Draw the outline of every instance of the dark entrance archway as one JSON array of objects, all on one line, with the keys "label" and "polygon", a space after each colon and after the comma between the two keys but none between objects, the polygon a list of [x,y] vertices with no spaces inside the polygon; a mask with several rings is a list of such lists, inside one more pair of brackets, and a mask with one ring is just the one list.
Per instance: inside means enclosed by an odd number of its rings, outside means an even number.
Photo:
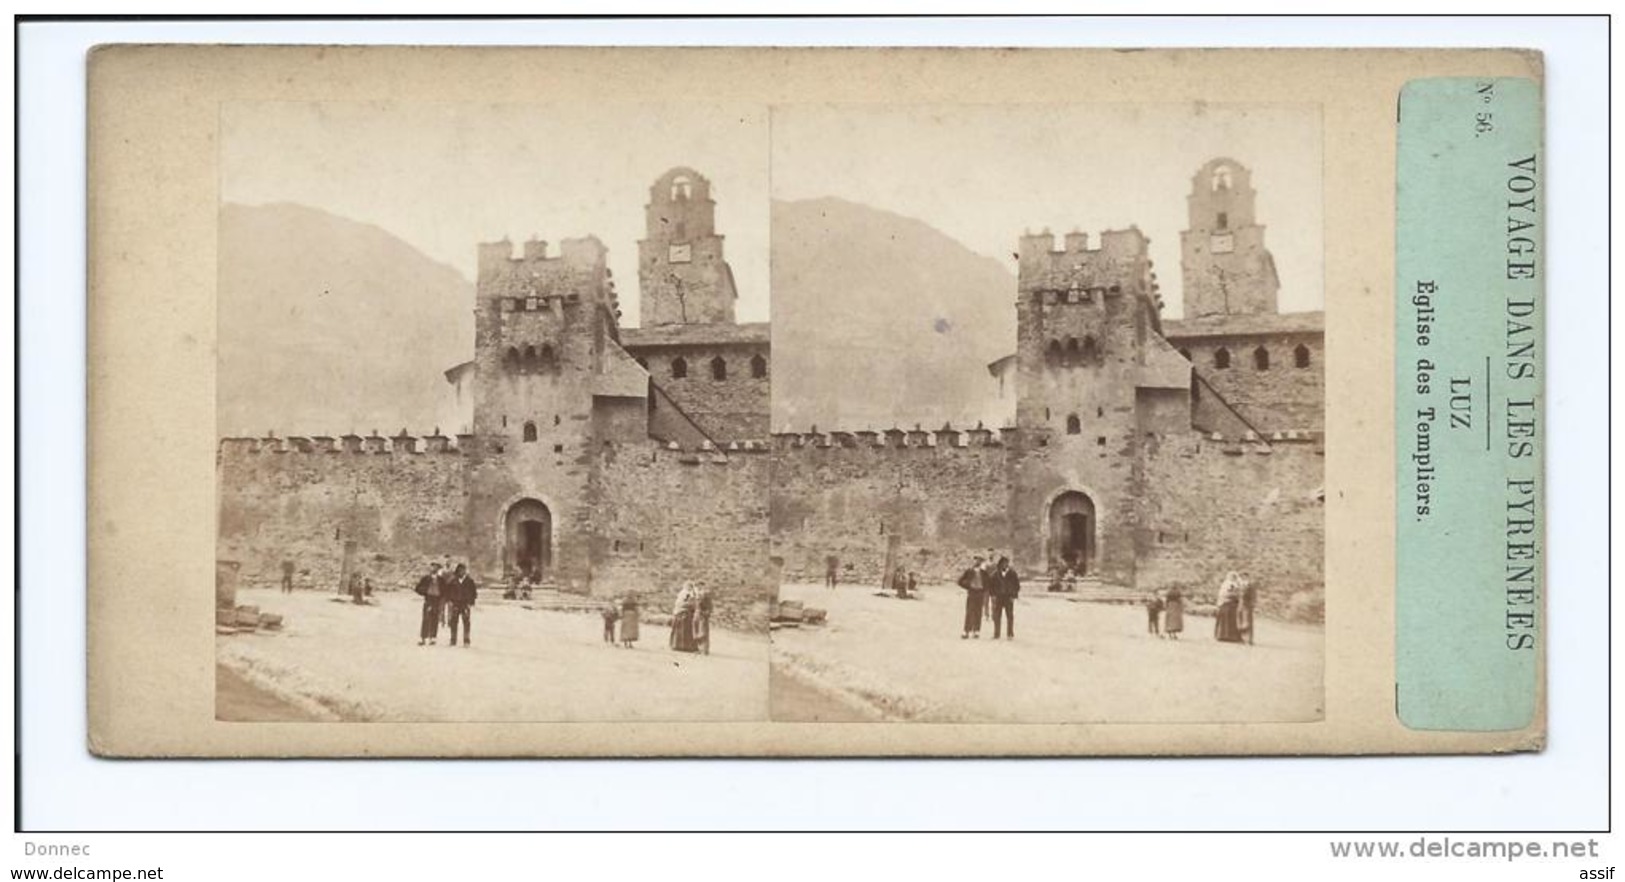
[{"label": "dark entrance archway", "polygon": [[1091,573],[1095,567],[1096,549],[1096,515],[1094,503],[1086,494],[1078,491],[1068,491],[1058,496],[1051,504],[1049,515],[1049,565],[1057,570],[1071,569],[1081,574]]},{"label": "dark entrance archway", "polygon": [[530,573],[534,578],[543,579],[550,573],[552,562],[552,531],[551,512],[545,504],[536,499],[526,498],[515,502],[506,512],[504,526],[504,568],[506,572]]}]

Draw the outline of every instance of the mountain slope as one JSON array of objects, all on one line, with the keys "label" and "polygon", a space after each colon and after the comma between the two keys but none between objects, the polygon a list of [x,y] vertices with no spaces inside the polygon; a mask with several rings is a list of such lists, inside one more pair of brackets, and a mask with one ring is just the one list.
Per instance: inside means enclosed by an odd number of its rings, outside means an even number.
[{"label": "mountain slope", "polygon": [[472,357],[473,286],[454,269],[431,260],[405,242],[376,227],[303,206],[283,203],[260,206],[225,205],[221,211],[219,241],[219,289],[218,430],[223,434],[315,434],[427,432],[435,427],[448,390],[443,371]]},{"label": "mountain slope", "polygon": [[772,215],[773,421],[775,431],[842,428],[939,427],[946,421],[965,428],[995,412],[996,388],[986,369],[988,362],[1014,351],[1016,280],[997,260],[977,254],[923,222],[838,198],[774,202]]}]

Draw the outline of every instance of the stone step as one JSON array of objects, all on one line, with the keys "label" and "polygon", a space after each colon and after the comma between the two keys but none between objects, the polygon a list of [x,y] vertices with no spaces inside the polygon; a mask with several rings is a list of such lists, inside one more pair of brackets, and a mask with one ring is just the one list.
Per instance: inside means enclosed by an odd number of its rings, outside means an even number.
[{"label": "stone step", "polygon": [[1094,578],[1083,578],[1070,583],[1063,582],[1063,588],[1073,589],[1056,592],[1048,591],[1048,583],[1041,583],[1023,592],[1023,596],[1078,602],[1133,604],[1143,603],[1149,594],[1132,587],[1107,582]]}]

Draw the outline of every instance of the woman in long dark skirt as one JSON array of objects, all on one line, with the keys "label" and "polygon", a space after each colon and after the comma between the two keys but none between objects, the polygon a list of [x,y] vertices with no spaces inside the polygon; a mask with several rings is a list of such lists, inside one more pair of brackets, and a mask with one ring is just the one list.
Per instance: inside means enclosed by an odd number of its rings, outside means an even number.
[{"label": "woman in long dark skirt", "polygon": [[1215,638],[1221,642],[1242,642],[1242,637],[1238,622],[1238,609],[1241,597],[1239,577],[1232,571],[1224,579],[1221,585],[1215,625]]},{"label": "woman in long dark skirt", "polygon": [[1169,640],[1177,640],[1183,629],[1183,594],[1177,586],[1169,589],[1164,600],[1163,625],[1163,630]]},{"label": "woman in long dark skirt", "polygon": [[620,619],[620,639],[622,647],[630,649],[634,648],[633,644],[639,639],[640,610],[638,601],[635,595],[629,595],[621,602]]},{"label": "woman in long dark skirt", "polygon": [[698,649],[695,644],[693,628],[697,605],[697,598],[693,582],[684,583],[675,601],[669,641],[671,650],[682,652],[694,652]]}]

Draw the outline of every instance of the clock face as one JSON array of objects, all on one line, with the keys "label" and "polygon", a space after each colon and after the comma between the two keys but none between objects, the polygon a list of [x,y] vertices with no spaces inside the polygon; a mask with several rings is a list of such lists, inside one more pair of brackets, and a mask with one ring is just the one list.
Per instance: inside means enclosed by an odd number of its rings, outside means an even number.
[{"label": "clock face", "polygon": [[687,263],[691,261],[691,245],[687,244],[675,244],[670,246],[669,251],[669,262],[674,263]]},{"label": "clock face", "polygon": [[1216,233],[1211,236],[1210,245],[1211,252],[1215,254],[1221,254],[1232,253],[1234,249],[1234,244],[1233,235],[1229,233]]}]

